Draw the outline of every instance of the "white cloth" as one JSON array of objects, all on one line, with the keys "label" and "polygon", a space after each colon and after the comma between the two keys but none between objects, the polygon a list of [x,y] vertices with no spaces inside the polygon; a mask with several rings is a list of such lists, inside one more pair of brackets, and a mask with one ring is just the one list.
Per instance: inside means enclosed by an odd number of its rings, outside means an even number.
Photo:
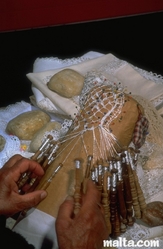
[{"label": "white cloth", "polygon": [[[135,95],[140,95],[145,98],[152,102],[156,106],[163,104],[163,79],[160,78],[160,82],[156,82],[143,76],[131,65],[125,61],[119,59],[111,54],[101,55],[92,59],[81,62],[72,65],[63,63],[62,67],[58,67],[52,70],[45,71],[34,73],[28,73],[27,76],[32,83],[33,84],[32,89],[34,93],[36,104],[41,108],[47,111],[53,112],[57,114],[63,115],[67,115],[68,117],[75,118],[77,111],[81,108],[75,99],[71,99],[65,98],[52,91],[47,87],[47,83],[51,77],[63,68],[70,68],[75,70],[84,75],[89,71],[93,70],[97,70],[105,74],[106,77],[117,82],[120,81],[125,88],[126,86],[126,92],[131,92]],[[144,74],[145,76],[148,74]]]},{"label": "white cloth", "polygon": [[22,235],[29,243],[34,245],[36,249],[41,249],[41,246],[43,242],[43,240],[47,239],[51,241],[53,246],[49,249],[58,249],[58,245],[57,238],[55,230],[55,218],[45,213],[40,211],[37,209],[32,209],[32,211],[29,211],[29,215],[27,212],[27,216],[16,225],[13,230],[14,231]]}]

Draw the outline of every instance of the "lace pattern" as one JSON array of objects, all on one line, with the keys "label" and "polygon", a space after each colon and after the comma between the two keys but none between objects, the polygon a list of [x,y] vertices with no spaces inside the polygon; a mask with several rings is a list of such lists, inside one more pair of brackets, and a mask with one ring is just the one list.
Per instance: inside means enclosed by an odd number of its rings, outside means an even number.
[{"label": "lace pattern", "polygon": [[4,147],[2,151],[0,151],[0,168],[4,167],[3,166],[13,155],[18,154],[22,155],[23,156],[28,158],[32,156],[34,154],[29,152],[28,153],[27,149],[29,145],[29,141],[20,141],[18,137],[11,135],[7,135],[5,131],[0,130],[0,136],[2,136],[4,138],[5,142]]},{"label": "lace pattern", "polygon": [[[89,58],[81,57],[74,58],[68,59],[62,59],[64,60],[57,58],[59,57],[52,57],[48,58],[37,58],[34,63],[33,71],[37,72],[41,70],[42,71],[49,70],[49,66],[50,64],[52,70],[54,66],[54,62],[55,64],[55,68],[59,68],[72,65],[84,62],[84,61],[89,60]],[[43,68],[42,67],[42,62],[44,63]],[[46,67],[46,60],[48,64]],[[41,68],[40,66],[41,64]]]},{"label": "lace pattern", "polygon": [[[149,241],[152,240],[158,240],[159,244],[159,248],[162,248],[163,244],[162,238],[163,231],[163,227],[159,227],[158,229],[147,228],[140,224],[134,223],[133,227],[131,227],[126,231],[124,235],[121,236],[121,238],[125,238],[128,241],[133,240],[135,244],[136,243],[141,240],[142,240],[142,242],[147,240],[149,245]],[[122,246],[117,248],[120,249],[126,249],[124,248],[131,249],[135,249],[135,247],[129,246],[131,247]],[[157,247],[150,246],[148,245],[148,248],[150,249],[154,249]],[[147,247],[145,246],[141,246],[142,249],[146,249]],[[155,234],[157,234],[161,237],[156,237],[157,235]],[[157,233],[156,233],[156,229],[157,231]]]},{"label": "lace pattern", "polygon": [[80,57],[75,57],[71,58],[61,59],[57,57],[51,57],[41,58],[37,58],[34,62],[33,68],[33,72],[39,72],[54,69],[61,68],[77,64],[84,62],[96,57],[102,56],[103,54],[97,52],[91,51],[87,53]]},{"label": "lace pattern", "polygon": [[61,129],[59,130],[52,130],[49,132],[45,132],[45,134],[44,134],[42,142],[46,139],[48,135],[51,135],[53,138],[53,140],[57,141],[62,137],[64,137],[70,128],[72,124],[72,120],[65,119],[61,125]]}]

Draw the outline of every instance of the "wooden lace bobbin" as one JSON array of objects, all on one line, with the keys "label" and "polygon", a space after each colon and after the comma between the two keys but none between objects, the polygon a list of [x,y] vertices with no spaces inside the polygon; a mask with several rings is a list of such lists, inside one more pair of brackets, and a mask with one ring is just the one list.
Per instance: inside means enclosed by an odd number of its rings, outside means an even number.
[{"label": "wooden lace bobbin", "polygon": [[99,175],[99,168],[97,163],[95,164],[93,164],[92,172],[94,175],[94,181],[98,190],[101,192],[102,190],[102,185],[100,185],[99,178],[100,180]]},{"label": "wooden lace bobbin", "polygon": [[74,200],[74,215],[77,215],[81,207],[81,161],[77,159],[75,161],[75,185]]},{"label": "wooden lace bobbin", "polygon": [[123,153],[122,158],[122,175],[123,179],[124,193],[124,197],[126,205],[127,215],[127,221],[128,221],[127,225],[132,226],[134,222],[133,215],[133,207],[131,191],[130,183],[128,173],[127,167],[125,159],[125,155]]},{"label": "wooden lace bobbin", "polygon": [[50,177],[46,180],[40,185],[40,189],[45,190],[46,190],[52,181],[53,179],[62,167],[63,165],[61,162],[56,168],[55,170],[54,168],[54,170]]},{"label": "wooden lace bobbin", "polygon": [[110,173],[111,171],[114,167],[114,163],[112,159],[114,158],[108,158],[109,169]]},{"label": "wooden lace bobbin", "polygon": [[103,163],[102,159],[101,159],[97,161],[98,175],[97,187],[100,192],[102,192],[102,190],[103,186],[102,188],[103,182],[102,183],[103,175]]},{"label": "wooden lace bobbin", "polygon": [[51,145],[50,151],[49,149],[46,153],[46,157],[42,164],[42,168],[44,169],[45,173],[46,171],[49,166],[54,160],[56,156],[56,153],[59,147],[59,143],[54,141]]},{"label": "wooden lace bobbin", "polygon": [[[44,190],[46,190],[51,183],[53,179],[62,167],[63,165],[64,164],[60,163],[53,172],[49,179],[48,179],[42,183],[41,184],[39,188],[39,189]],[[22,211],[22,215],[24,216],[28,213],[26,212],[30,209],[27,209]]]},{"label": "wooden lace bobbin", "polygon": [[112,237],[115,238],[119,237],[121,234],[121,223],[120,216],[118,212],[118,210],[116,210],[115,222],[115,226]]},{"label": "wooden lace bobbin", "polygon": [[134,216],[139,219],[141,218],[141,212],[139,203],[138,198],[137,188],[136,188],[133,172],[133,170],[132,170],[129,158],[129,154],[128,151],[125,151],[126,157],[126,161],[128,173],[130,185],[131,191],[132,200],[134,212]]},{"label": "wooden lace bobbin", "polygon": [[121,231],[123,234],[126,230],[127,220],[127,213],[125,201],[124,196],[124,190],[122,174],[122,169],[121,162],[119,159],[117,162],[118,177],[117,184],[117,190],[118,206],[118,211],[120,215],[121,223]]},{"label": "wooden lace bobbin", "polygon": [[133,165],[134,165],[134,169],[136,167],[138,159],[140,152],[140,150],[138,149],[134,149],[133,147],[129,147],[128,150],[129,155],[130,159],[131,160]]},{"label": "wooden lace bobbin", "polygon": [[90,173],[92,166],[92,162],[93,156],[91,155],[89,155],[87,159],[87,165],[85,173],[85,178],[90,178]]},{"label": "wooden lace bobbin", "polygon": [[127,212],[125,204],[124,196],[123,183],[122,181],[118,181],[117,184],[117,188],[118,204],[118,211],[120,215],[121,227],[121,233],[127,232],[126,231],[127,219]]},{"label": "wooden lace bobbin", "polygon": [[94,168],[92,168],[90,173],[90,177],[94,184],[96,184],[96,177]]},{"label": "wooden lace bobbin", "polygon": [[[41,154],[40,154],[36,160],[44,169],[46,164],[47,166],[48,159],[53,152],[52,151],[57,149],[58,147],[58,143],[55,141],[54,140],[50,141],[47,145],[47,146],[44,151],[43,150]],[[56,149],[54,148],[57,147]]]},{"label": "wooden lace bobbin", "polygon": [[102,187],[101,202],[103,206],[104,210],[104,214],[106,223],[108,229],[108,233],[111,234],[111,230],[110,215],[110,199],[109,201],[110,197],[108,195],[108,180],[109,176],[111,176],[110,172],[108,171],[108,167],[103,166],[103,183]]},{"label": "wooden lace bobbin", "polygon": [[[41,165],[44,171],[45,173],[47,169],[54,160],[56,155],[56,152],[59,147],[58,143],[57,143],[54,141],[52,141],[50,145],[47,149],[42,157],[44,157],[44,158]],[[37,178],[32,178],[29,183],[29,184],[31,187],[32,192],[36,187],[38,184],[40,180],[36,177]],[[30,188],[29,191],[27,192],[30,192]]]},{"label": "wooden lace bobbin", "polygon": [[134,150],[130,148],[129,147],[129,151],[131,166],[134,180],[137,191],[138,201],[139,201],[140,209],[142,213],[146,211],[147,204],[146,204],[144,195],[140,185],[138,177],[136,171],[136,166],[135,166],[137,161],[138,153],[139,155],[139,150],[132,151]]},{"label": "wooden lace bobbin", "polygon": [[31,174],[31,172],[25,172],[20,178],[17,183],[18,188],[20,193],[24,193],[22,191],[23,186],[29,181]]},{"label": "wooden lace bobbin", "polygon": [[117,198],[116,193],[117,195],[116,188],[116,175],[117,171],[116,169],[112,169],[111,172],[112,176],[111,180],[111,184],[110,199],[110,213],[111,217],[110,218],[112,226],[113,227],[114,227],[115,219],[116,208],[117,202]]},{"label": "wooden lace bobbin", "polygon": [[147,204],[146,204],[144,195],[140,185],[139,180],[137,174],[135,170],[133,170],[133,174],[135,183],[137,190],[138,199],[140,207],[141,212],[144,213],[146,210]]},{"label": "wooden lace bobbin", "polygon": [[[50,154],[45,160],[43,163],[42,167],[44,170],[45,173],[47,169],[50,165],[51,163],[55,158],[56,154],[56,153],[52,154]],[[40,180],[40,178],[39,180],[36,176],[36,178],[31,178],[30,182],[29,183],[30,187],[31,186],[29,190],[27,191],[29,192],[33,191],[37,186],[39,184]]]},{"label": "wooden lace bobbin", "polygon": [[111,184],[110,201],[110,215],[111,213],[110,219],[112,227],[112,231],[111,236],[114,238],[120,235],[121,232],[120,231],[121,224],[120,223],[120,218],[118,213],[117,200],[117,174],[118,170],[114,168],[111,170],[112,178]]},{"label": "wooden lace bobbin", "polygon": [[49,142],[54,138],[50,135],[48,135],[44,142],[43,142],[39,148],[36,152],[31,158],[33,160],[38,160],[39,155],[47,149]]},{"label": "wooden lace bobbin", "polygon": [[[39,156],[43,153],[44,150],[46,150],[46,148],[51,140],[52,140],[53,137],[50,135],[48,135],[44,142],[42,144],[36,152],[31,158],[33,160],[37,161]],[[23,173],[17,182],[18,187],[21,192],[21,188],[29,181],[31,174],[31,172],[27,172]]]},{"label": "wooden lace bobbin", "polygon": [[92,162],[93,156],[91,155],[90,154],[87,158],[87,163],[85,172],[85,176],[82,182],[82,190],[84,194],[86,191],[86,187],[88,179],[91,179]]},{"label": "wooden lace bobbin", "polygon": [[108,201],[109,215],[110,218],[110,199],[111,185],[111,178],[112,176],[109,170],[108,169],[107,182],[107,187]]},{"label": "wooden lace bobbin", "polygon": [[47,156],[50,150],[50,146],[51,146],[49,142],[46,149],[47,150],[42,151],[41,154],[34,160],[37,161],[41,166],[44,162],[45,161],[46,161]]}]

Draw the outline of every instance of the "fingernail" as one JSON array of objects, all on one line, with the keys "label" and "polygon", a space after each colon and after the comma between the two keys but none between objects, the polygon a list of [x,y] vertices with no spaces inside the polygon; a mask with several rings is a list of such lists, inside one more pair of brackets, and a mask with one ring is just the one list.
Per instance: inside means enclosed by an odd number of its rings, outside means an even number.
[{"label": "fingernail", "polygon": [[47,192],[45,191],[41,193],[41,199],[43,199],[47,196]]}]

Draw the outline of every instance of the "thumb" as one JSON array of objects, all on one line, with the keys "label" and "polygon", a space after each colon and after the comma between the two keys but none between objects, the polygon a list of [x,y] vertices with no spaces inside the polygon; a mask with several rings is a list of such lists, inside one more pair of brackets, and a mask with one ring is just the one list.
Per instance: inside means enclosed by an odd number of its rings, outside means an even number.
[{"label": "thumb", "polygon": [[47,192],[42,190],[37,190],[35,191],[21,196],[23,205],[24,205],[23,209],[30,208],[28,207],[33,207],[40,203],[42,200],[46,198],[47,194]]},{"label": "thumb", "polygon": [[64,219],[68,219],[72,217],[74,206],[74,201],[73,197],[69,196],[67,196],[67,197],[63,203],[61,205],[58,212],[58,219],[60,219],[60,218],[64,220]]}]

